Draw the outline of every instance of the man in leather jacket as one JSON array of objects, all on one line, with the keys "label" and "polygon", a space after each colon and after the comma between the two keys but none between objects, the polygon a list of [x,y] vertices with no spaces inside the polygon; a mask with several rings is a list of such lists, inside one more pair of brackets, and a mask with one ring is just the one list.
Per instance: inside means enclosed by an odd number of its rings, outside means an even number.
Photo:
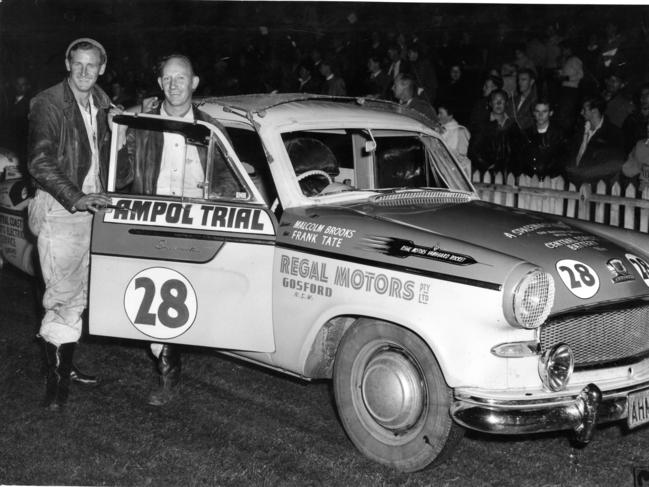
[{"label": "man in leather jacket", "polygon": [[[129,130],[119,139],[125,141],[118,154],[118,187],[130,185],[130,194],[183,196],[197,198],[203,198],[202,188],[206,167],[206,149],[186,143],[181,135],[144,130]],[[179,118],[189,121],[201,120],[209,122],[225,131],[221,124],[192,104],[192,95],[199,83],[199,77],[195,75],[191,62],[186,56],[175,54],[168,57],[159,64],[158,83],[166,96],[158,106],[152,106],[148,101],[144,103],[144,112]],[[151,343],[151,350],[157,361],[157,367],[160,375],[159,386],[148,396],[148,404],[161,407],[179,395],[181,359],[177,346],[169,343]],[[217,176],[222,176],[219,190],[232,193],[233,198],[237,190],[235,181],[227,178],[228,171],[220,170],[225,167],[225,160],[217,160],[214,165]],[[179,180],[175,174],[184,174],[184,179]]]},{"label": "man in leather jacket", "polygon": [[81,373],[73,365],[73,352],[82,332],[82,314],[87,305],[89,252],[92,215],[95,211],[110,204],[110,199],[102,193],[106,181],[110,135],[107,120],[110,102],[108,97],[95,83],[106,67],[107,57],[104,47],[94,39],[82,38],[74,41],[67,48],[65,60],[68,76],[62,82],[39,93],[31,102],[28,144],[28,169],[37,186],[36,194],[29,206],[29,226],[38,239],[37,246],[45,289],[43,300],[44,313],[38,337],[41,342],[47,366],[46,392],[43,405],[53,410],[59,409],[67,402],[70,381],[96,384],[96,378]]}]

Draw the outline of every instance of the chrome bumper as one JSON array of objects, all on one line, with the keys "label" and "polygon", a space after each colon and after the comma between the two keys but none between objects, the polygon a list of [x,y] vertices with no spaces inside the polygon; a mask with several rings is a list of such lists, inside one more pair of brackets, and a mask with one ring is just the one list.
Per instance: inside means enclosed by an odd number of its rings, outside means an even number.
[{"label": "chrome bumper", "polygon": [[649,381],[641,384],[602,393],[596,385],[590,383],[577,395],[566,396],[547,400],[495,400],[478,397],[456,397],[450,411],[452,417],[459,424],[470,429],[493,434],[525,434],[556,431],[572,429],[576,433],[578,442],[588,443],[593,435],[595,425],[620,420],[627,417],[627,398],[629,394],[649,387]]}]

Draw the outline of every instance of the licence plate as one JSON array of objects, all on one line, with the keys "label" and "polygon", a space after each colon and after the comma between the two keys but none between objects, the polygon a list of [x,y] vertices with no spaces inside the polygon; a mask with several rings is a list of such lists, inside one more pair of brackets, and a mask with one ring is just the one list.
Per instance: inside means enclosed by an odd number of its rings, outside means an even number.
[{"label": "licence plate", "polygon": [[629,428],[633,428],[649,422],[649,389],[638,391],[628,395],[628,410],[627,423]]}]

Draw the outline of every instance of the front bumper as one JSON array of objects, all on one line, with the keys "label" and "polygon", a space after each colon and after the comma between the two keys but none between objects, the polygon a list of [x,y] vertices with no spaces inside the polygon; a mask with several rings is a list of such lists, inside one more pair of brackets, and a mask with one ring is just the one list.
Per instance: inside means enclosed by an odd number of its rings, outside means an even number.
[{"label": "front bumper", "polygon": [[590,384],[583,388],[579,394],[548,399],[530,400],[498,400],[473,396],[458,396],[451,407],[451,415],[458,424],[470,429],[493,434],[525,434],[566,430],[572,429],[576,432],[578,441],[585,443],[591,440],[595,425],[626,419],[628,414],[628,396],[632,393],[649,388],[649,381],[602,393],[596,385]]}]

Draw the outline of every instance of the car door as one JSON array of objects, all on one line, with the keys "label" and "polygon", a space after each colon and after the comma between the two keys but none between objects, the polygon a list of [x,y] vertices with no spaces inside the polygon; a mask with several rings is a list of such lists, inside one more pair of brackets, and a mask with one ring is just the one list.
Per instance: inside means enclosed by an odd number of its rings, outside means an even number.
[{"label": "car door", "polygon": [[[180,120],[141,115],[137,116],[125,115],[115,117],[108,187],[113,206],[97,213],[94,219],[91,250],[89,312],[89,329],[91,334],[133,339],[194,345],[225,349],[270,352],[274,350],[271,280],[277,222],[235,154],[226,135],[213,126],[204,122],[188,123]],[[146,169],[176,156],[183,158],[181,186],[179,192],[160,194],[155,189],[171,172],[161,168],[156,181]],[[191,154],[201,160],[203,174],[199,184],[187,185]],[[166,149],[173,139],[183,148],[161,152],[161,142]],[[132,174],[125,178],[130,166]]]}]

